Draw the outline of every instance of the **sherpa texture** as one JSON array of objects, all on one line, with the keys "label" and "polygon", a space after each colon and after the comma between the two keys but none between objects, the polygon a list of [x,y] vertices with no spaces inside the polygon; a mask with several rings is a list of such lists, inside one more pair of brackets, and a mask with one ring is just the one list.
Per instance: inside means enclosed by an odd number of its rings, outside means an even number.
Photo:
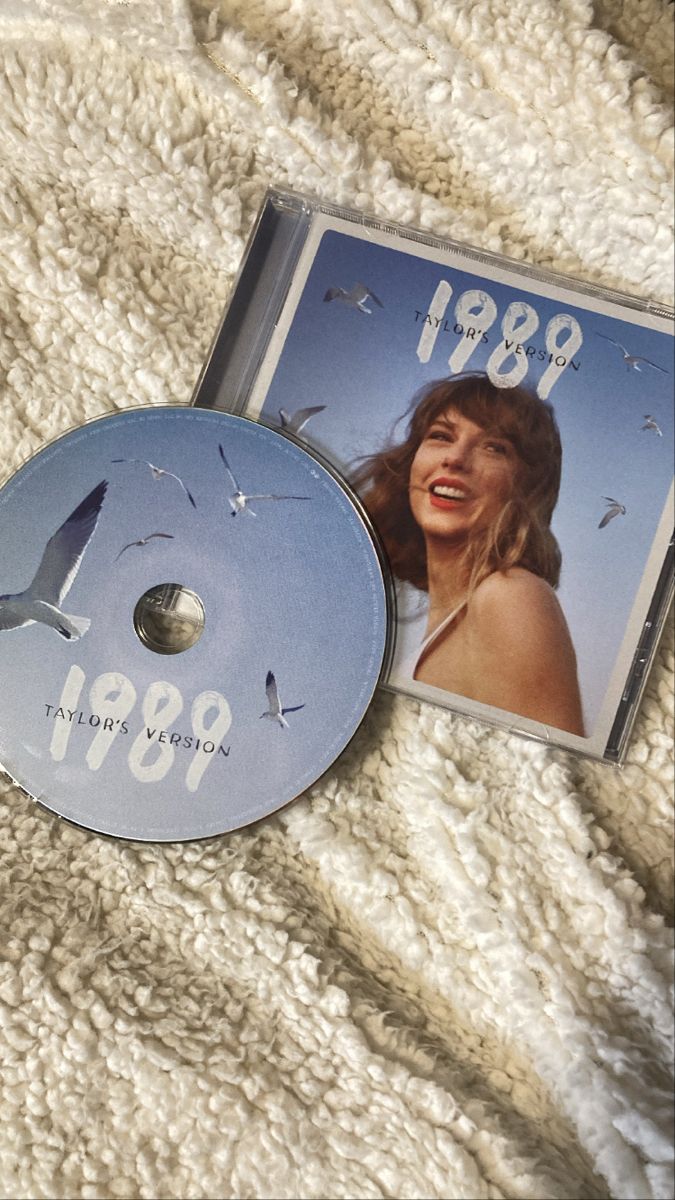
[{"label": "sherpa texture", "polygon": [[[380,694],[355,742],[326,778],[286,812],[251,829],[200,845],[157,847],[109,842],[51,818],[7,783],[0,784],[2,861],[0,1189],[16,1197],[671,1198],[671,937],[662,915],[670,911],[673,640],[669,630],[657,657],[624,771],[587,762],[406,699]],[[3,1],[0,11],[0,261],[3,466],[12,470],[44,441],[88,417],[142,402],[188,401],[266,185],[287,186],[653,298],[672,301],[672,5],[652,0],[240,0]]]}]

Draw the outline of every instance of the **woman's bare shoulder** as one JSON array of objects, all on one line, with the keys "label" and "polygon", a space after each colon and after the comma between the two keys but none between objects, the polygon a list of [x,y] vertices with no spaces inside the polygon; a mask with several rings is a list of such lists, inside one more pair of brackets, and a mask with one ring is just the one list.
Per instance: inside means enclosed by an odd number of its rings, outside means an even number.
[{"label": "woman's bare shoulder", "polygon": [[482,580],[473,593],[470,602],[476,611],[489,610],[497,606],[527,603],[559,605],[553,588],[543,578],[522,567],[514,567],[504,571],[496,571]]},{"label": "woman's bare shoulder", "polygon": [[454,634],[452,629],[430,653],[423,667],[427,674],[418,677],[486,704],[584,737],[583,717],[577,677],[575,652],[563,613],[554,591],[546,581],[523,568],[491,574],[475,588],[468,599],[465,612]]},{"label": "woman's bare shoulder", "polygon": [[494,572],[480,583],[469,600],[468,612],[483,631],[495,637],[514,636],[521,642],[535,643],[542,638],[548,641],[553,631],[559,635],[568,633],[560,605],[553,589],[545,580],[524,568],[516,567],[503,572]]},{"label": "woman's bare shoulder", "polygon": [[577,677],[575,652],[562,609],[553,590],[547,582],[523,568],[515,568],[506,572],[497,572],[485,579],[475,590],[467,607],[467,637],[474,679],[481,681],[474,694],[484,702],[584,737],[584,724]]}]

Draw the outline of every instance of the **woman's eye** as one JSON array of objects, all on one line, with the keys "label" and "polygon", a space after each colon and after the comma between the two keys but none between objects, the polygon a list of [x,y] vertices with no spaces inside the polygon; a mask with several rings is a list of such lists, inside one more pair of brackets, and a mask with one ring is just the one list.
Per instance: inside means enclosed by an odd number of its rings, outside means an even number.
[{"label": "woman's eye", "polygon": [[441,430],[431,430],[428,435],[430,440],[451,441],[451,437],[449,433],[445,431]]},{"label": "woman's eye", "polygon": [[505,443],[497,442],[486,442],[486,448],[493,452],[504,456],[508,454],[508,448]]}]

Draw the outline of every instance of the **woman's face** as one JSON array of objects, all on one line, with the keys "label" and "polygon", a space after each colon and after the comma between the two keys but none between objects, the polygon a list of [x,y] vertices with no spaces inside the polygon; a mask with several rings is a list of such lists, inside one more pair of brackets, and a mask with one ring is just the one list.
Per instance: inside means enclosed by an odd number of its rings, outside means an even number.
[{"label": "woman's face", "polygon": [[514,447],[508,438],[488,433],[481,427],[449,406],[432,422],[419,446],[412,463],[409,481],[409,497],[412,513],[425,536],[464,540],[472,533],[486,528],[501,510],[513,493],[520,460]]}]

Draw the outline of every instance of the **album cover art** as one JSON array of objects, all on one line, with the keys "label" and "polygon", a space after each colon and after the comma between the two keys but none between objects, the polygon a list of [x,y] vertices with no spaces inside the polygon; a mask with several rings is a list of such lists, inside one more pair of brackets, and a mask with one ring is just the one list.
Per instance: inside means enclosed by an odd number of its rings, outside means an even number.
[{"label": "album cover art", "polygon": [[355,485],[382,539],[397,584],[398,612],[389,687],[600,757],[619,758],[669,595],[667,563],[673,523],[673,329],[670,311],[462,248],[316,206],[305,215],[284,271],[276,267],[277,311],[256,306],[254,284],[273,238],[259,228],[239,283],[220,337],[231,336],[232,322],[247,322],[248,374],[238,400],[240,410],[313,446]]}]

